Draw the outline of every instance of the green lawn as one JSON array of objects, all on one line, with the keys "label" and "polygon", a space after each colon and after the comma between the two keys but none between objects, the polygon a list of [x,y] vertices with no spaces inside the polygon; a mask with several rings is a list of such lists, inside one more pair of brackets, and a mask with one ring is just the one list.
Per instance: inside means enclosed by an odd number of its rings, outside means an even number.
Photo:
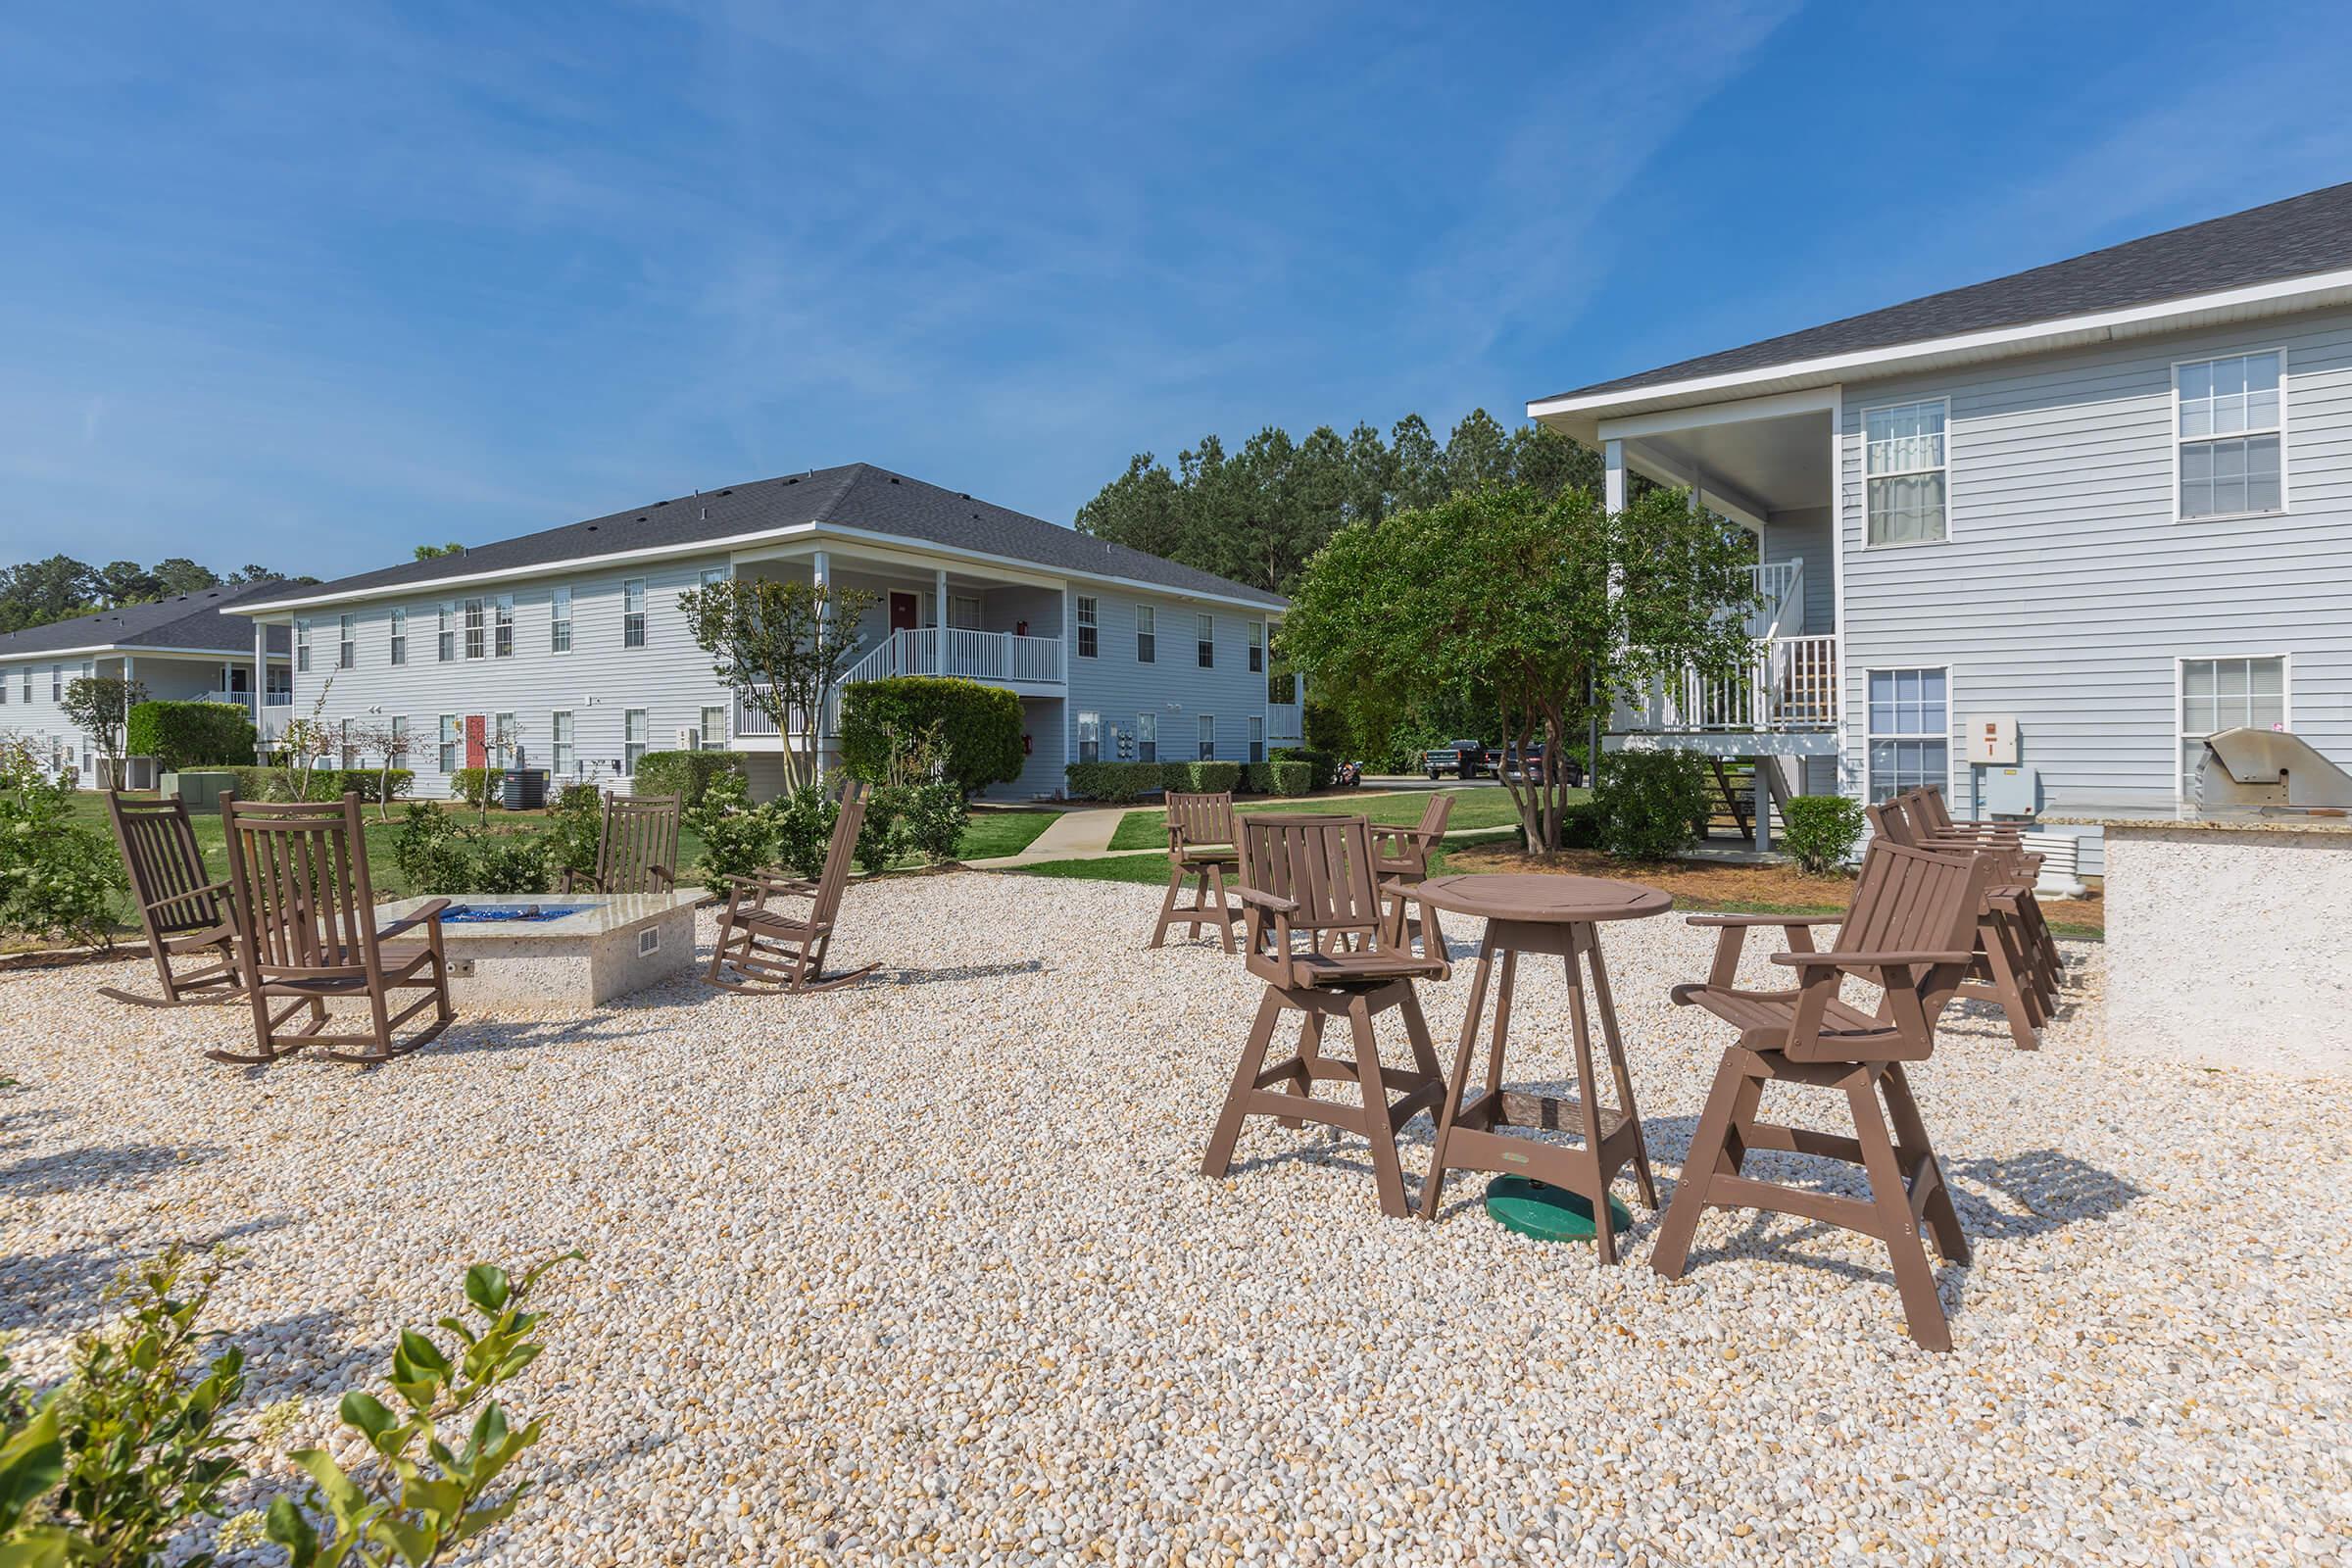
[{"label": "green lawn", "polygon": [[1039,810],[996,810],[974,809],[959,844],[959,858],[967,861],[1014,855],[1025,849],[1045,831],[1058,813]]},{"label": "green lawn", "polygon": [[[1339,811],[1366,816],[1377,825],[1408,825],[1418,822],[1430,795],[1415,791],[1371,795],[1342,793],[1306,799],[1259,802],[1246,798],[1237,807],[1246,813]],[[1448,830],[1515,827],[1517,820],[1508,790],[1492,788],[1448,791],[1455,803],[1447,824]],[[1140,809],[1125,813],[1108,846],[1114,850],[1166,848],[1165,810]],[[1567,790],[1566,799],[1572,804],[1590,798],[1587,790]]]},{"label": "green lawn", "polygon": [[[1164,850],[1160,853],[1047,861],[1015,868],[1016,874],[1072,879],[1116,881],[1157,885],[1165,882],[1170,865]],[[1515,831],[1496,831],[1458,841],[1449,841],[1432,857],[1431,872],[1443,873],[1450,851],[1472,845],[1515,841]]]}]

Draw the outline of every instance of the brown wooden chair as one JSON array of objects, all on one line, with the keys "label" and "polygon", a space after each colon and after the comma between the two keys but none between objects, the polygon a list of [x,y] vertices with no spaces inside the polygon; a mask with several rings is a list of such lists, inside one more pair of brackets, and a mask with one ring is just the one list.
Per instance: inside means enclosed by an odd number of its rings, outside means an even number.
[{"label": "brown wooden chair", "polygon": [[[244,989],[252,1007],[258,1054],[207,1053],[223,1061],[267,1062],[313,1045],[339,1060],[376,1062],[407,1054],[435,1039],[453,1019],[440,920],[448,901],[434,900],[399,921],[378,928],[358,793],[350,792],[338,803],[246,803],[224,793],[221,800]],[[328,1001],[364,1001],[369,1017],[366,1033],[327,1034]],[[422,929],[423,947],[387,951],[386,940]],[[429,1006],[433,1017],[404,1041],[395,1033]],[[393,1012],[394,993],[414,990],[422,994],[406,1007]],[[289,1032],[287,1022],[307,1010],[308,1022]]]},{"label": "brown wooden chair", "polygon": [[[1186,793],[1170,791],[1165,797],[1170,871],[1165,897],[1149,948],[1160,949],[1171,926],[1186,925],[1196,939],[1203,925],[1215,925],[1225,953],[1236,951],[1232,927],[1243,916],[1227,899],[1226,870],[1239,864],[1232,793]],[[1190,906],[1179,904],[1180,893],[1188,877],[1196,882],[1195,900]]]},{"label": "brown wooden chair", "polygon": [[[1418,979],[1444,979],[1450,973],[1433,911],[1424,922],[1426,945],[1420,954],[1391,939],[1382,905],[1384,891],[1409,898],[1403,889],[1384,890],[1376,880],[1369,826],[1361,817],[1282,814],[1246,818],[1241,825],[1244,880],[1234,891],[1243,907],[1246,965],[1268,985],[1206,1149],[1201,1169],[1210,1178],[1224,1177],[1246,1117],[1263,1114],[1292,1129],[1308,1119],[1363,1135],[1370,1148],[1380,1207],[1393,1217],[1407,1214],[1396,1131],[1416,1113],[1438,1106],[1446,1087],[1414,988]],[[1410,1069],[1383,1065],[1375,1037],[1375,1018],[1392,1009],[1399,1012],[1414,1060]],[[1353,1059],[1323,1055],[1320,1040],[1326,1019],[1345,1017],[1352,1034]],[[1268,1067],[1265,1058],[1283,1015],[1298,1013],[1301,1027],[1294,1054]],[[1354,1086],[1354,1102],[1312,1099],[1319,1080]]]},{"label": "brown wooden chair", "polygon": [[[160,998],[101,986],[101,996],[143,1006],[162,1007],[237,1001],[243,996],[243,980],[235,950],[236,930],[227,899],[228,882],[211,880],[185,803],[180,800],[131,799],[119,790],[107,792],[108,812],[162,990]],[[174,973],[172,958],[208,955],[212,961]]]},{"label": "brown wooden chair", "polygon": [[[1416,887],[1428,877],[1430,859],[1442,844],[1454,799],[1450,792],[1432,793],[1416,826],[1372,826],[1376,875],[1384,888],[1393,885],[1407,889]],[[1409,898],[1395,896],[1388,901],[1393,936],[1400,943],[1417,934],[1410,927]]]},{"label": "brown wooden chair", "polygon": [[[1925,1348],[1949,1349],[1949,1332],[1918,1233],[1924,1220],[1942,1257],[1965,1264],[1971,1254],[1902,1065],[1932,1055],[1938,1017],[1958,990],[1973,958],[1977,914],[1991,867],[1980,858],[1933,854],[1880,839],[1867,852],[1851,906],[1829,952],[1792,951],[1773,959],[1796,970],[1796,989],[1778,992],[1743,991],[1717,980],[1673,988],[1674,1003],[1697,1005],[1741,1031],[1722,1059],[1652,1255],[1653,1268],[1669,1279],[1680,1277],[1701,1213],[1710,1206],[1774,1210],[1874,1236],[1886,1246],[1910,1333]],[[1863,1166],[1871,1195],[1867,1200],[1752,1179],[1741,1170],[1748,1151],[1760,1149],[1833,1158]],[[1856,1129],[1854,1138],[1758,1121],[1757,1104],[1768,1082],[1842,1092]],[[1875,1011],[1867,1012],[1839,999],[1841,983],[1850,977],[1880,993]]]},{"label": "brown wooden chair", "polygon": [[605,799],[595,870],[585,873],[564,870],[561,890],[565,893],[589,891],[611,895],[671,892],[676,886],[675,865],[682,803],[678,795],[610,796]]},{"label": "brown wooden chair", "polygon": [[1978,858],[1986,865],[1988,879],[1978,914],[1975,960],[1959,994],[2000,1007],[2018,1049],[2039,1049],[2038,1032],[2055,1012],[2059,977],[2043,950],[2055,948],[2034,903],[2033,879],[2038,858],[2025,856],[2015,837],[1982,836],[1931,837],[1921,829],[1915,796],[1898,796],[1865,808],[1873,833],[1895,844]]},{"label": "brown wooden chair", "polygon": [[1924,846],[1936,849],[1955,844],[2010,852],[2005,878],[1996,866],[1993,896],[2012,900],[2026,947],[2026,955],[2053,1008],[2065,966],[2064,956],[2039,908],[2035,888],[2043,858],[2026,851],[2020,831],[2006,823],[1955,822],[1939,786],[1927,785],[1896,798],[1901,801]]},{"label": "brown wooden chair", "polygon": [[[741,992],[816,992],[848,985],[870,973],[877,964],[829,976],[822,969],[871,789],[863,781],[846,780],[821,874],[813,882],[785,872],[763,871],[748,877],[727,876],[728,902],[719,917],[717,942],[704,981],[722,989]],[[779,906],[788,899],[808,899],[807,912],[793,915]]]}]

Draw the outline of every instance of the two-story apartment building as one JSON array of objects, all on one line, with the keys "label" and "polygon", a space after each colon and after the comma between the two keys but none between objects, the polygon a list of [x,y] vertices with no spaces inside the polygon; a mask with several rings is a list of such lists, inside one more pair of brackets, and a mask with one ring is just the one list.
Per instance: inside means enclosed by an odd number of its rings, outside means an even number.
[{"label": "two-story apartment building", "polygon": [[[262,725],[290,711],[290,651],[282,630],[258,643],[253,624],[224,613],[230,606],[284,590],[274,584],[207,589],[92,613],[0,636],[0,733],[27,741],[55,769],[72,770],[85,786],[100,783],[100,760],[94,740],[66,717],[62,706],[70,682],[81,676],[119,676],[136,681],[154,700],[225,702],[245,706]],[[127,783],[144,787],[152,782],[145,759],[128,759]]]},{"label": "two-story apartment building", "polygon": [[2352,763],[2352,185],[2342,185],[1951,291],[1530,403],[1530,416],[1602,449],[1611,502],[1621,504],[1629,473],[1682,486],[1756,533],[1761,595],[1752,666],[1728,680],[1691,675],[1616,719],[1608,744],[1766,758],[1801,790],[1875,799],[1926,780],[1943,784],[1957,808],[2043,815],[2171,813],[2187,800],[2205,733],[2238,724],[2290,726],[2337,763]]},{"label": "two-story apartment building", "polygon": [[967,676],[1010,689],[1022,699],[1026,764],[1019,780],[994,793],[1016,800],[1059,794],[1070,760],[1125,758],[1254,760],[1299,736],[1298,702],[1269,702],[1269,631],[1286,607],[1282,598],[871,466],[856,465],[734,485],[240,604],[254,626],[281,628],[291,644],[295,711],[349,730],[353,756],[374,756],[367,732],[398,733],[420,797],[447,795],[453,769],[521,760],[562,780],[625,781],[645,752],[696,746],[748,753],[756,796],[780,789],[784,747],[824,749],[832,734],[789,737],[717,678],[677,607],[682,591],[736,573],[819,580],[874,595],[845,682],[910,672]]}]

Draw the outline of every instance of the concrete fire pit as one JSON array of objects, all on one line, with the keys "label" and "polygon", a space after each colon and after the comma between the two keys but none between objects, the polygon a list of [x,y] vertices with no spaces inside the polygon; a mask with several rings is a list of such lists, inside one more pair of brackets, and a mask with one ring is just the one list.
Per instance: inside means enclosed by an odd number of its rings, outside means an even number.
[{"label": "concrete fire pit", "polygon": [[[695,909],[700,891],[653,895],[452,896],[442,929],[451,966],[453,1002],[460,1007],[509,1004],[573,1006],[585,1010],[609,1000],[690,972],[695,956]],[[382,906],[386,923],[431,901],[417,897]]]}]

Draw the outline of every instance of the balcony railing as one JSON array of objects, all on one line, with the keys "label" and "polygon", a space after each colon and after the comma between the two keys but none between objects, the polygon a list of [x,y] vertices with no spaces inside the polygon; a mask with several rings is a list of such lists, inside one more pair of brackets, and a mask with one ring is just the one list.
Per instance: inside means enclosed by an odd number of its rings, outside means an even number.
[{"label": "balcony railing", "polygon": [[1618,712],[1615,726],[1624,730],[1655,732],[1732,731],[1752,732],[1836,729],[1839,721],[1840,702],[1835,635],[1758,638],[1742,667],[1718,674],[1687,668],[1652,691],[1639,708]]},{"label": "balcony railing", "polygon": [[1063,683],[1062,643],[1057,639],[937,626],[895,630],[865,655],[843,676],[843,684],[905,675],[948,675],[997,683],[1056,684]]},{"label": "balcony railing", "polygon": [[1277,703],[1269,702],[1265,708],[1267,745],[1272,746],[1298,746],[1302,742],[1301,710],[1298,703]]},{"label": "balcony railing", "polygon": [[1803,597],[1804,585],[1804,564],[1802,557],[1784,562],[1754,565],[1746,568],[1756,601],[1744,613],[1745,628],[1751,637],[1767,638],[1798,634],[1804,630]]}]

